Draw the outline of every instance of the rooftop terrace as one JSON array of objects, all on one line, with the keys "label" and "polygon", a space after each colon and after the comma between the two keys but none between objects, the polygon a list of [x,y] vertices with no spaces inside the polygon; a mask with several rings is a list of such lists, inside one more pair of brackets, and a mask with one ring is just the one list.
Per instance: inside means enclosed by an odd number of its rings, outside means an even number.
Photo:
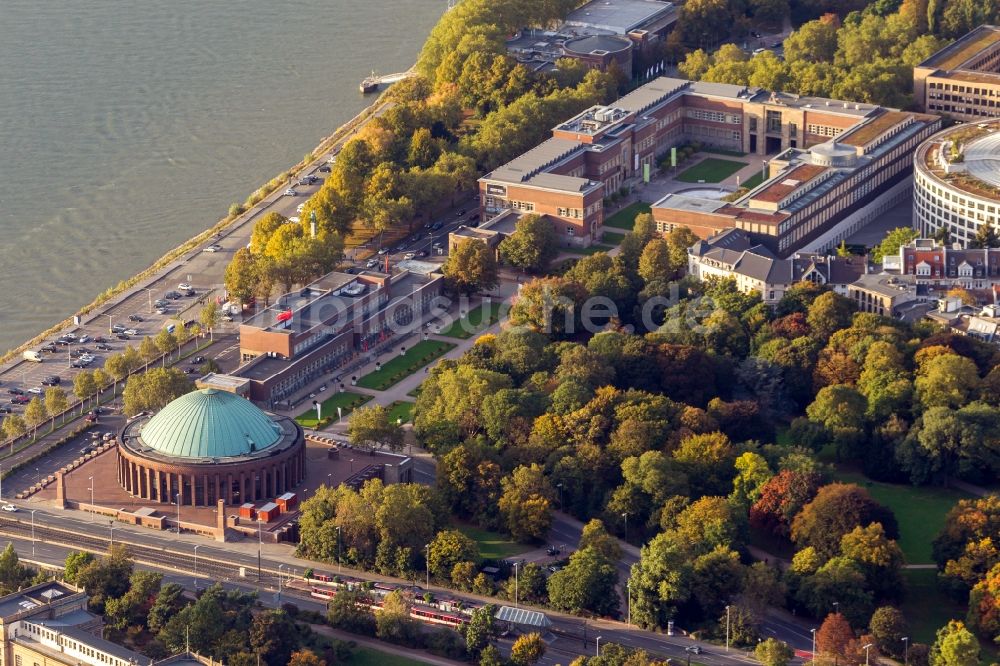
[{"label": "rooftop terrace", "polygon": [[979,53],[997,44],[1000,40],[1000,29],[996,26],[984,25],[978,27],[948,46],[929,57],[917,66],[948,70],[960,68]]}]

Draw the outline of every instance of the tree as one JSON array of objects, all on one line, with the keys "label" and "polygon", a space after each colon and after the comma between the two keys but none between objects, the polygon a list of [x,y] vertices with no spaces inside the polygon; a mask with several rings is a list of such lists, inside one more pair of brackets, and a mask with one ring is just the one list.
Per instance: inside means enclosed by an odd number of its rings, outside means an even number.
[{"label": "tree", "polygon": [[813,336],[821,340],[827,340],[833,333],[850,325],[852,313],[854,309],[853,303],[846,298],[831,291],[827,291],[819,295],[808,308],[807,315],[807,320]]},{"label": "tree", "polygon": [[996,494],[981,498],[960,500],[947,514],[942,530],[932,542],[934,559],[943,573],[943,579],[963,592],[985,576],[1000,560],[994,541],[1000,532],[1000,498]]},{"label": "tree", "polygon": [[149,363],[156,359],[163,353],[159,348],[154,339],[145,335],[139,346],[139,353],[148,368]]},{"label": "tree", "polygon": [[221,319],[221,313],[219,305],[215,299],[209,299],[199,313],[199,322],[203,329],[209,330],[211,340],[214,341],[214,329],[219,323]]},{"label": "tree", "polygon": [[23,417],[17,414],[10,414],[2,421],[2,430],[5,437],[9,439],[14,440],[27,432],[28,427]]},{"label": "tree", "polygon": [[749,520],[752,526],[786,538],[790,535],[792,521],[802,508],[813,499],[822,482],[821,474],[813,472],[801,472],[785,469],[780,471],[760,488],[760,497],[750,508]]},{"label": "tree", "polygon": [[60,387],[48,387],[45,392],[45,408],[48,413],[53,416],[64,413],[67,409],[68,405],[68,401],[65,390]]},{"label": "tree", "polygon": [[879,607],[873,614],[869,624],[869,631],[874,639],[879,652],[898,657],[903,651],[902,639],[908,635],[905,617],[897,608],[890,606]]},{"label": "tree", "polygon": [[659,238],[648,241],[639,258],[638,269],[638,275],[648,284],[656,280],[663,280],[673,278],[676,269],[672,264],[670,246],[665,239]]},{"label": "tree", "polygon": [[969,595],[967,620],[968,627],[988,640],[1000,636],[1000,562],[992,567],[985,577],[974,585]]},{"label": "tree", "polygon": [[471,538],[456,530],[445,530],[438,533],[429,545],[428,567],[431,574],[442,579],[448,578],[456,565],[462,562],[476,562],[479,558],[478,546]]},{"label": "tree", "polygon": [[454,292],[467,295],[481,291],[489,291],[498,285],[498,269],[494,251],[485,242],[470,238],[459,241],[450,249],[448,258],[442,268],[449,289]]},{"label": "tree", "polygon": [[165,363],[167,356],[178,347],[176,337],[166,328],[162,328],[155,337],[154,342],[157,348],[163,355],[163,363]]},{"label": "tree", "polygon": [[551,484],[545,476],[541,467],[535,463],[528,466],[518,466],[510,475],[502,480],[502,494],[499,500],[499,509],[508,532],[517,540],[525,542],[542,539],[547,533],[552,521],[551,508],[555,493]]},{"label": "tree", "polygon": [[533,214],[527,214],[517,220],[514,233],[503,240],[498,247],[501,259],[511,265],[530,272],[543,272],[558,252],[556,232],[549,218]]},{"label": "tree", "polygon": [[583,527],[579,544],[580,549],[592,547],[609,562],[618,562],[621,558],[621,547],[616,539],[607,532],[603,522],[598,519],[592,519]]},{"label": "tree", "polygon": [[562,338],[581,330],[580,309],[588,295],[585,287],[578,282],[559,277],[535,279],[523,284],[517,295],[510,312],[510,320],[514,325],[525,326],[535,331],[544,333],[555,338]]},{"label": "tree", "polygon": [[84,407],[84,402],[94,395],[97,391],[97,386],[94,380],[94,376],[92,371],[82,370],[74,377],[74,393],[81,403],[81,415]]},{"label": "tree", "polygon": [[158,633],[166,624],[184,605],[184,590],[182,586],[176,583],[167,583],[160,587],[155,600],[146,617],[146,625],[151,632]]},{"label": "tree", "polygon": [[146,571],[133,571],[130,577],[128,591],[120,597],[107,599],[105,606],[105,615],[111,624],[122,631],[130,626],[144,626],[148,615],[154,604],[162,583],[162,574]]},{"label": "tree", "polygon": [[786,643],[773,638],[768,638],[759,643],[755,649],[755,657],[765,666],[786,666],[794,656],[794,652]]},{"label": "tree", "polygon": [[544,605],[548,603],[547,578],[545,573],[540,565],[529,562],[519,568],[517,576],[512,576],[508,578],[503,587],[503,591],[507,599],[512,600],[516,598],[522,602]]},{"label": "tree", "polygon": [[760,498],[763,486],[774,476],[764,456],[751,452],[747,452],[740,455],[735,462],[736,475],[733,481],[733,490],[731,494],[733,500],[748,508]]},{"label": "tree", "polygon": [[873,523],[865,527],[858,526],[841,538],[841,554],[855,561],[866,577],[867,587],[874,592],[879,599],[897,598],[904,585],[901,574],[904,558],[901,550],[895,541],[887,538],[880,523]]},{"label": "tree", "polygon": [[382,607],[375,611],[376,635],[379,639],[404,645],[408,644],[418,630],[413,620],[410,619],[410,605],[398,590],[390,593],[384,598]]},{"label": "tree", "polygon": [[161,409],[175,399],[193,390],[193,384],[187,375],[177,368],[155,368],[145,373],[133,375],[128,379],[123,394],[123,411],[128,416],[133,416],[142,411],[151,411]]},{"label": "tree", "polygon": [[962,622],[955,620],[950,620],[946,626],[938,630],[935,642],[931,648],[930,661],[930,666],[975,666],[979,663],[980,647],[978,640],[965,626]]},{"label": "tree", "polygon": [[919,231],[909,227],[900,227],[889,231],[884,239],[874,248],[870,259],[875,263],[882,263],[885,256],[897,254],[900,247],[906,245],[919,237]]},{"label": "tree", "polygon": [[533,632],[518,637],[513,644],[511,649],[510,662],[516,666],[532,666],[540,660],[544,655],[546,650],[546,646],[539,633]]},{"label": "tree", "polygon": [[64,574],[67,581],[75,584],[78,573],[95,559],[94,555],[88,552],[78,551],[72,551],[67,555],[64,566]]},{"label": "tree", "polygon": [[388,408],[381,405],[377,405],[369,407],[359,407],[349,415],[348,434],[352,445],[365,449],[372,453],[379,447],[383,447],[393,452],[402,451],[404,440],[404,433],[400,425],[390,421]]},{"label": "tree", "polygon": [[38,426],[42,424],[48,417],[45,406],[40,397],[36,396],[28,403],[25,409],[24,418],[27,423],[32,429],[34,434],[37,430]]},{"label": "tree", "polygon": [[492,604],[488,604],[480,608],[474,610],[464,628],[467,652],[471,658],[476,659],[500,634],[495,622],[496,606]]},{"label": "tree", "polygon": [[312,651],[306,648],[303,648],[292,653],[287,666],[327,666],[327,662],[321,658]]},{"label": "tree", "polygon": [[849,653],[849,647],[855,638],[854,632],[847,620],[842,614],[835,612],[827,615],[815,636],[816,648],[819,653],[831,656],[835,656],[846,660]]},{"label": "tree", "polygon": [[255,615],[251,624],[249,634],[249,643],[255,655],[259,657],[262,663],[272,664],[287,664],[292,654],[299,646],[299,635],[295,624],[284,610],[268,610]]},{"label": "tree", "polygon": [[11,541],[0,554],[0,594],[10,594],[22,588],[34,577],[35,571],[21,564]]},{"label": "tree", "polygon": [[869,525],[876,522],[881,523],[887,536],[894,538],[899,535],[895,518],[890,510],[874,501],[864,489],[852,484],[833,483],[820,488],[815,498],[805,506],[792,523],[791,536],[798,547],[813,546],[822,557],[832,557],[839,553],[841,538],[856,527]]},{"label": "tree", "polygon": [[951,353],[934,357],[921,366],[914,384],[920,401],[926,409],[937,406],[956,409],[965,405],[978,390],[980,384],[977,367],[971,359]]},{"label": "tree", "polygon": [[369,636],[375,635],[376,628],[374,616],[364,605],[367,600],[365,593],[357,589],[351,590],[341,589],[329,603],[327,613],[327,621],[332,627],[358,634]]},{"label": "tree", "polygon": [[615,589],[618,577],[614,562],[607,561],[594,547],[587,547],[576,551],[571,555],[567,566],[553,574],[549,579],[548,588],[550,602],[556,609],[574,613],[588,611],[601,615],[612,615],[618,611],[619,597]]},{"label": "tree", "polygon": [[235,253],[233,258],[227,266],[224,277],[225,288],[231,299],[242,304],[249,302],[258,292],[261,281],[261,275],[254,257],[249,248],[240,248]]},{"label": "tree", "polygon": [[833,22],[818,20],[813,20],[803,24],[784,41],[786,63],[793,64],[799,62],[832,62],[837,48],[837,27]]}]

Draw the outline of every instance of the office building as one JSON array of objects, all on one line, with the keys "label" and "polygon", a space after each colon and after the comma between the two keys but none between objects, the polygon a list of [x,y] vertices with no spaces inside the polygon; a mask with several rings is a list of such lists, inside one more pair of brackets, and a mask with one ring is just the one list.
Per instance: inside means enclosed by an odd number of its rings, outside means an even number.
[{"label": "office building", "polygon": [[988,118],[1000,118],[1000,27],[983,24],[914,67],[914,99],[925,111],[942,114],[957,120],[973,122]]}]

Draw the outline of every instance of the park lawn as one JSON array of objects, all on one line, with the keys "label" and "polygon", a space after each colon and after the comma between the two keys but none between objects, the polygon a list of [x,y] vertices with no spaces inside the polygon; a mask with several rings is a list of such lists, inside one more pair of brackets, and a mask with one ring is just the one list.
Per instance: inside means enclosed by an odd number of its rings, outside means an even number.
[{"label": "park lawn", "polygon": [[412,422],[415,403],[407,401],[395,401],[388,406],[389,411],[388,416],[390,423],[395,423],[398,419],[402,419],[402,423],[407,423]]},{"label": "park lawn", "polygon": [[600,243],[583,248],[579,247],[569,247],[563,248],[567,253],[585,255],[590,256],[600,252],[608,252],[614,249],[614,246]]},{"label": "park lawn", "polygon": [[350,659],[345,663],[349,666],[426,666],[425,662],[398,655],[380,651],[372,648],[359,646],[354,648]]},{"label": "park lawn", "polygon": [[951,619],[964,619],[966,615],[966,607],[952,599],[939,588],[936,569],[904,569],[902,573],[907,587],[905,599],[901,606],[910,627],[910,631],[914,641],[930,644],[934,643],[936,631],[943,626]]},{"label": "park lawn", "polygon": [[423,340],[406,350],[405,356],[396,356],[382,365],[381,369],[372,372],[358,379],[358,385],[373,390],[385,390],[422,368],[454,348],[456,344],[433,340]]},{"label": "park lawn", "polygon": [[[341,406],[343,415],[346,416],[354,409],[371,400],[373,396],[346,391],[342,393],[335,392],[322,402],[321,412],[323,416],[324,425],[331,422],[337,418],[337,408]],[[302,427],[314,428],[320,425],[316,418],[316,410],[312,406],[294,418]]]},{"label": "park lawn", "polygon": [[457,530],[461,532],[477,543],[481,557],[485,559],[501,559],[511,557],[531,550],[530,546],[515,542],[505,535],[468,525],[458,525]]},{"label": "park lawn", "polygon": [[635,202],[625,207],[604,220],[603,225],[617,228],[629,231],[633,231],[635,218],[638,214],[651,212],[651,208],[650,204],[643,202]]},{"label": "park lawn", "polygon": [[843,471],[838,471],[835,475],[838,481],[853,483],[865,488],[875,500],[889,507],[895,515],[899,525],[900,537],[898,542],[905,555],[908,564],[933,564],[931,542],[944,526],[946,513],[961,499],[969,498],[969,495],[953,490],[927,486],[919,487],[897,484],[890,484],[872,481],[860,473]]},{"label": "park lawn", "polygon": [[748,189],[752,189],[758,186],[764,179],[763,172],[757,172],[745,181],[741,183],[741,187],[744,187]]},{"label": "park lawn", "polygon": [[[491,300],[487,306],[481,305],[472,309],[463,317],[453,323],[439,334],[443,336],[461,339],[466,339],[475,335],[498,321],[502,303]],[[488,315],[484,323],[484,314]]]},{"label": "park lawn", "polygon": [[717,183],[722,181],[746,166],[748,163],[716,158],[706,158],[678,175],[676,179],[683,182],[694,183],[702,181],[709,183]]}]

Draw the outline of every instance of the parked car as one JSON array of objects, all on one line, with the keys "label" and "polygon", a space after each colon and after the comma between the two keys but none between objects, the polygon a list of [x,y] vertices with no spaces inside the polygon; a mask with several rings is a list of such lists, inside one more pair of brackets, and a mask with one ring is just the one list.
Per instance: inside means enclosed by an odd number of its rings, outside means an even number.
[{"label": "parked car", "polygon": [[83,334],[85,335],[80,336],[77,343],[84,344],[90,341],[91,339],[89,335]]},{"label": "parked car", "polygon": [[289,188],[285,190],[284,195],[287,196],[297,196],[298,192],[294,189],[293,188]]},{"label": "parked car", "polygon": [[176,300],[181,298],[181,294],[177,291],[172,290],[164,293],[164,298],[171,300]]},{"label": "parked car", "polygon": [[96,423],[98,419],[97,415],[89,414],[85,417],[85,421],[89,423]]},{"label": "parked car", "polygon": [[41,351],[49,353],[52,353],[56,351],[57,347],[54,343],[47,343],[40,348],[40,352]]},{"label": "parked car", "polygon": [[18,508],[15,506],[11,504],[5,504],[0,507],[3,511],[8,512],[17,512]]},{"label": "parked car", "polygon": [[8,414],[12,413],[12,409],[8,406],[4,405],[0,405],[0,414]]},{"label": "parked car", "polygon": [[28,389],[28,393],[34,394],[36,395],[40,395],[44,392],[43,391],[40,387],[33,387]]},{"label": "parked car", "polygon": [[101,343],[96,345],[96,349],[103,351],[110,351],[113,349],[110,344],[102,343]]},{"label": "parked car", "polygon": [[14,395],[23,395],[24,393],[25,392],[21,389],[16,387],[12,387],[7,390],[7,394]]},{"label": "parked car", "polygon": [[29,403],[30,399],[24,395],[16,395],[9,400],[11,404],[23,405]]},{"label": "parked car", "polygon": [[126,330],[126,326],[125,326],[121,324],[116,324],[111,327],[111,331],[114,333],[119,334],[117,333],[122,333]]},{"label": "parked car", "polygon": [[436,231],[440,230],[443,226],[443,223],[439,222],[435,222],[431,227],[432,231]]},{"label": "parked car", "polygon": [[74,341],[77,339],[77,335],[73,333],[66,333],[61,336],[61,337],[66,339],[69,340]]},{"label": "parked car", "polygon": [[58,338],[55,342],[56,345],[61,346],[68,346],[72,344],[72,341],[69,340],[64,338]]},{"label": "parked car", "polygon": [[47,377],[43,379],[41,383],[46,386],[55,386],[61,384],[61,379],[58,375],[53,375]]},{"label": "parked car", "polygon": [[129,335],[123,332],[119,332],[116,336],[117,339],[126,341],[130,339]]},{"label": "parked car", "polygon": [[200,356],[195,356],[190,362],[194,365],[203,364],[207,359],[203,356],[198,355]]},{"label": "parked car", "polygon": [[331,171],[331,167],[327,165],[324,165],[319,168],[320,173],[321,172],[326,173],[330,173]]},{"label": "parked car", "polygon": [[154,307],[159,308],[163,307],[169,304],[167,300],[161,299],[157,299],[154,303]]},{"label": "parked car", "polygon": [[369,259],[366,263],[365,265],[367,269],[372,269],[378,266],[379,265],[379,261],[375,259]]},{"label": "parked car", "polygon": [[129,328],[124,331],[124,333],[128,336],[135,336],[139,334],[138,330],[134,328]]},{"label": "parked car", "polygon": [[220,252],[222,249],[221,245],[216,244],[212,244],[202,249],[202,251],[212,253]]},{"label": "parked car", "polygon": [[98,335],[93,338],[93,342],[98,343],[105,343],[109,341],[103,336]]}]

